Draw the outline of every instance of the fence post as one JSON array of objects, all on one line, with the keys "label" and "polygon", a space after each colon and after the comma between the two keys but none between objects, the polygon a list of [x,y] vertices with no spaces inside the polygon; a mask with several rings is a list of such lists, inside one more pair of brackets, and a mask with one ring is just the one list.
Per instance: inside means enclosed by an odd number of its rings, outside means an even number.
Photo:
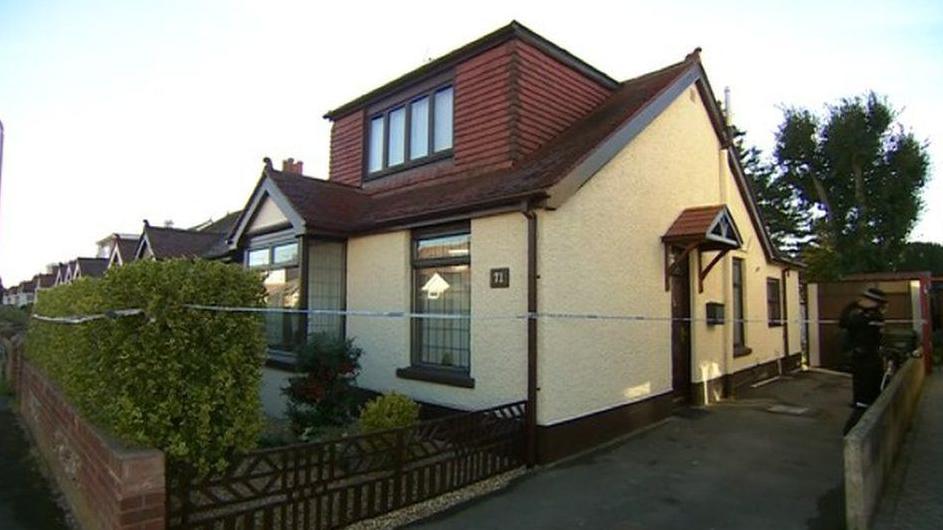
[{"label": "fence post", "polygon": [[394,472],[393,476],[394,480],[394,508],[401,506],[403,494],[402,485],[403,480],[404,454],[405,450],[404,435],[405,429],[401,428],[396,431],[395,446],[394,452],[395,456],[394,465]]}]

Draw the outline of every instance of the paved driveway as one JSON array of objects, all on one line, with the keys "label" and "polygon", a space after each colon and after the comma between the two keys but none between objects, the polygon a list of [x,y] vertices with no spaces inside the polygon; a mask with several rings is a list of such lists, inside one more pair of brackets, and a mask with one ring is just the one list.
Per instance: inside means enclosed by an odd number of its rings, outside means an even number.
[{"label": "paved driveway", "polygon": [[[595,529],[833,529],[843,528],[842,451],[841,431],[849,413],[850,378],[807,371],[743,393],[740,399],[704,409],[686,409],[654,427],[608,447],[523,476],[504,490],[456,507],[412,526],[416,528],[455,529],[484,528],[521,529],[545,528],[552,529],[590,528]],[[768,409],[777,403],[809,409],[803,413],[794,408],[771,413]]]}]

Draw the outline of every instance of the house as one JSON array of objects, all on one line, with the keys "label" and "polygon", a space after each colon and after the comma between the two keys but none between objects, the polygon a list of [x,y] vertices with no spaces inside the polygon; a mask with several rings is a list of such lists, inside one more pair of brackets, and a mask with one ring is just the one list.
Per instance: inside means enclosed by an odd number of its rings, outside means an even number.
[{"label": "house", "polygon": [[5,288],[3,292],[2,303],[4,305],[16,305],[18,295],[17,290],[18,286],[14,286],[9,288]]},{"label": "house", "polygon": [[169,226],[161,227],[152,226],[145,220],[143,230],[139,238],[134,254],[134,259],[164,259],[190,257],[189,258],[227,259],[230,251],[227,242],[227,236],[241,211],[228,214],[215,222],[208,222],[189,229],[180,229]]},{"label": "house", "polygon": [[801,358],[799,327],[789,321],[799,317],[798,265],[780,256],[768,237],[697,50],[675,64],[620,83],[523,26],[514,22],[326,113],[333,123],[328,180],[304,177],[301,164],[289,159],[277,170],[269,160],[229,239],[232,254],[264,275],[270,307],[348,311],[344,314],[277,314],[267,321],[271,358],[264,377],[266,412],[279,413],[278,389],[290,372],[280,370],[311,332],[332,332],[352,338],[365,350],[358,385],[376,392],[397,391],[436,406],[466,410],[526,399],[536,445],[530,453],[542,462],[557,459],[668,415],[677,404],[712,402],[748,383],[797,366]]},{"label": "house", "polygon": [[35,286],[32,280],[27,280],[22,282],[17,286],[16,291],[17,296],[14,305],[21,307],[25,307],[32,304],[34,302]]},{"label": "house", "polygon": [[138,235],[130,234],[112,233],[97,242],[98,250],[97,257],[103,258],[107,259],[107,268],[111,268],[116,266],[120,266],[127,262],[133,261],[134,255],[139,239]]},{"label": "house", "polygon": [[34,300],[40,296],[40,292],[43,290],[49,289],[55,286],[56,272],[57,266],[49,266],[46,273],[37,274],[33,277],[34,289]]},{"label": "house", "polygon": [[70,281],[74,281],[84,277],[102,277],[108,268],[108,259],[103,257],[90,258],[84,257],[74,259],[74,266],[70,277]]}]

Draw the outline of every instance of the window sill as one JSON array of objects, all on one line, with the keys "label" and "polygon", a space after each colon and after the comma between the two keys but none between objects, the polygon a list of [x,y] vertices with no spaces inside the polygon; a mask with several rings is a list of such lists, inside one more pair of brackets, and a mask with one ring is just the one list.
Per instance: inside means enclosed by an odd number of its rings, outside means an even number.
[{"label": "window sill", "polygon": [[752,349],[748,347],[742,346],[735,346],[734,349],[733,354],[734,358],[747,356],[752,353]]},{"label": "window sill", "polygon": [[772,328],[777,327],[781,327],[784,325],[780,322],[770,322],[768,325],[768,327]]},{"label": "window sill", "polygon": [[366,169],[364,171],[363,181],[368,182],[380,179],[395,174],[403,172],[454,157],[454,147],[431,154],[419,159],[406,161],[402,163],[372,172]]},{"label": "window sill", "polygon": [[415,380],[434,383],[465,388],[475,388],[475,380],[466,374],[450,370],[421,366],[409,366],[411,367],[400,368],[396,370],[397,377],[405,379]]}]

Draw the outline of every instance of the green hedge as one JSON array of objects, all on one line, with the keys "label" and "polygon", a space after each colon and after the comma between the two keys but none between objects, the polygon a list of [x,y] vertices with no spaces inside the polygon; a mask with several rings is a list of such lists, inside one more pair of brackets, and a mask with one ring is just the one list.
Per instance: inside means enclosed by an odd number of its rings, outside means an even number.
[{"label": "green hedge", "polygon": [[33,310],[35,315],[62,316],[100,313],[115,309],[142,308],[145,314],[70,325],[30,320],[26,346],[27,355],[61,386],[72,403],[91,421],[127,443],[159,448],[164,451],[172,470],[202,475],[224,469],[231,454],[252,449],[262,426],[259,391],[265,343],[261,319],[257,314],[213,312],[186,308],[183,304],[261,307],[265,291],[258,276],[237,266],[200,260],[138,261],[110,271],[101,279],[84,279],[43,292]]}]

